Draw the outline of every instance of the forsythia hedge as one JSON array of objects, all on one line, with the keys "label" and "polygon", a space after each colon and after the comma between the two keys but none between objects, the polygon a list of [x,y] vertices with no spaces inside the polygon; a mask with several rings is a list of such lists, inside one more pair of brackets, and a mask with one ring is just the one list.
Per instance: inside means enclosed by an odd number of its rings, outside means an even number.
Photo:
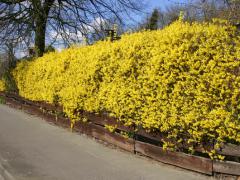
[{"label": "forsythia hedge", "polygon": [[0,80],[0,92],[1,92],[5,91],[6,87],[5,86],[5,81],[1,79]]},{"label": "forsythia hedge", "polygon": [[[99,113],[106,112],[122,121],[127,125],[136,125],[152,131],[158,131],[166,135],[171,142],[186,143],[191,146],[208,143],[214,143],[216,148],[223,142],[240,143],[240,36],[236,29],[227,22],[218,20],[211,23],[188,23],[180,20],[161,30],[148,32],[141,32],[123,36],[121,40],[112,43],[107,41],[99,42],[91,46],[79,47],[73,47],[58,53],[50,53],[31,61],[21,61],[12,72],[18,86],[20,95],[28,99],[36,101],[46,101],[50,103],[60,103],[64,108],[65,113],[70,117],[73,123],[80,118],[75,114],[81,110]],[[165,142],[167,146],[174,147],[174,143]]]}]

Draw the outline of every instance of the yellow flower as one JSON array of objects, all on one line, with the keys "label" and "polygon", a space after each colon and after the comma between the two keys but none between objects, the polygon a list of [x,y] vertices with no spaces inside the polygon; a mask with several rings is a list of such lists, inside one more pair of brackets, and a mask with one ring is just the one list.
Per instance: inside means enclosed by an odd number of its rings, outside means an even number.
[{"label": "yellow flower", "polygon": [[5,81],[1,79],[0,80],[0,93],[2,90],[2,92],[6,90]]}]

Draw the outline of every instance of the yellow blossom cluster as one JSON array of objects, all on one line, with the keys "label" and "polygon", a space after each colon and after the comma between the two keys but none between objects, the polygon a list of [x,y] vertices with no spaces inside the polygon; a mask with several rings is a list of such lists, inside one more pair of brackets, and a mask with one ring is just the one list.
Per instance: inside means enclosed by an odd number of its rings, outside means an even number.
[{"label": "yellow blossom cluster", "polygon": [[104,112],[119,119],[127,125],[134,125],[143,127],[148,130],[166,134],[168,138],[177,142],[183,142],[195,145],[200,145],[208,142],[213,143],[217,146],[223,142],[240,143],[240,36],[238,31],[227,22],[218,20],[208,23],[190,23],[179,20],[162,30],[141,32],[123,35],[121,40],[114,42],[102,41],[90,46],[78,47],[73,47],[60,52],[49,53],[40,58],[30,61],[20,61],[12,72],[21,96],[34,101],[45,101],[51,103],[58,103],[62,105],[66,114],[71,118],[73,123],[79,119],[77,112],[83,110],[98,113]]},{"label": "yellow blossom cluster", "polygon": [[0,92],[2,92],[6,90],[5,83],[6,82],[2,79],[0,79]]}]

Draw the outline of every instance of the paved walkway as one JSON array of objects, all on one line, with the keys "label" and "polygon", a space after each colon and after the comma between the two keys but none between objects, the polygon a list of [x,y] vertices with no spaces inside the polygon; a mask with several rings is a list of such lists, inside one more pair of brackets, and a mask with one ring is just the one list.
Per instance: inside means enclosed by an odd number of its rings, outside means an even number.
[{"label": "paved walkway", "polygon": [[135,155],[120,150],[107,147],[86,136],[69,132],[68,130],[57,127],[46,122],[37,117],[32,116],[18,110],[12,109],[4,105],[0,105],[0,180],[88,180],[194,180],[209,179],[205,176],[163,164]]}]

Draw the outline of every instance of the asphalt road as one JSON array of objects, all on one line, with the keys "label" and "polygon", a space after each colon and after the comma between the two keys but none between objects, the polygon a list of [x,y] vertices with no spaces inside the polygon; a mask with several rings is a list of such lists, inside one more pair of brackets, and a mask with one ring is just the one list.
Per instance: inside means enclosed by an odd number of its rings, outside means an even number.
[{"label": "asphalt road", "polygon": [[107,147],[100,143],[83,135],[72,133],[65,129],[60,128],[50,124],[37,117],[32,116],[18,110],[12,109],[4,105],[0,105],[0,180],[195,180],[210,179],[205,176],[201,175],[157,162],[113,148]]}]

